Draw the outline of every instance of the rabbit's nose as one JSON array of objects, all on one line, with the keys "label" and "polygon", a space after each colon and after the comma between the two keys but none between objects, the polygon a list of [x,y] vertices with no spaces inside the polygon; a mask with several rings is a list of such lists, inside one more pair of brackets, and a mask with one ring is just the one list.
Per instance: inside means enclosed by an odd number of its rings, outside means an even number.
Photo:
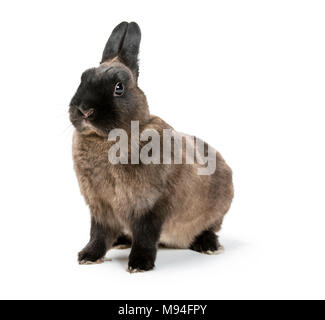
[{"label": "rabbit's nose", "polygon": [[90,116],[94,114],[95,110],[92,108],[85,110],[81,108],[79,108],[79,111],[84,115],[82,116],[86,119],[90,117]]}]

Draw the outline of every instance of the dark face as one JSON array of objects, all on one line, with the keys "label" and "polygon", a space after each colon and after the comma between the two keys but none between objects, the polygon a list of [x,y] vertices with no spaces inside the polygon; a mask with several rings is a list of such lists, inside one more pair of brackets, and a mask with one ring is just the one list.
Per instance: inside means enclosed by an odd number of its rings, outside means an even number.
[{"label": "dark face", "polygon": [[146,119],[149,115],[145,97],[141,90],[137,87],[138,67],[138,54],[141,36],[140,30],[137,24],[133,22],[130,23],[122,22],[113,31],[106,45],[103,53],[101,65],[97,68],[90,69],[84,72],[81,78],[81,82],[74,96],[71,101],[69,110],[71,122],[80,133],[87,134],[97,134],[103,136],[107,136],[110,130],[117,128],[127,128],[132,120],[141,120]]},{"label": "dark face", "polygon": [[69,110],[71,122],[79,132],[87,133],[94,132],[103,135],[107,135],[110,130],[114,128],[123,127],[123,122],[133,120],[134,117],[137,117],[137,107],[135,101],[138,101],[139,90],[136,85],[132,72],[126,67],[119,63],[103,63],[100,67],[87,70],[83,74],[81,78],[81,82],[74,96],[71,101]]}]

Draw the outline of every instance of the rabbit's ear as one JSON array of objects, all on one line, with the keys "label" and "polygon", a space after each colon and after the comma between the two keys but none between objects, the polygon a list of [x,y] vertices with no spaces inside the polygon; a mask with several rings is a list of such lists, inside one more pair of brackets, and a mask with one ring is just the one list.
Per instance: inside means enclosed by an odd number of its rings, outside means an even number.
[{"label": "rabbit's ear", "polygon": [[101,63],[114,58],[119,57],[122,62],[132,71],[137,79],[138,75],[138,56],[141,38],[141,32],[139,27],[137,23],[133,22],[129,23],[125,22],[122,22],[114,29],[105,47],[103,54]]},{"label": "rabbit's ear", "polygon": [[116,26],[107,42],[103,52],[102,59],[101,63],[114,58],[118,56],[121,47],[127,31],[128,29],[128,25],[130,25],[126,22],[123,22]]},{"label": "rabbit's ear", "polygon": [[139,71],[138,60],[138,56],[141,38],[141,31],[137,23],[131,22],[128,26],[119,54],[120,59],[125,65],[129,67],[136,77],[137,79]]}]

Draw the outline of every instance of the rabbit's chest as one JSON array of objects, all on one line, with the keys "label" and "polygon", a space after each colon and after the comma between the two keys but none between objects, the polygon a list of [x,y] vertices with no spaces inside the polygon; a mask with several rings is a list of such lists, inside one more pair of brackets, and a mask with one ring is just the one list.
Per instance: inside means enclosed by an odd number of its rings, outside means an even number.
[{"label": "rabbit's chest", "polygon": [[111,208],[114,213],[120,217],[127,217],[131,214],[139,215],[151,209],[158,198],[160,193],[152,184],[147,175],[140,169],[132,166],[116,165],[111,164],[108,159],[108,150],[109,146],[105,144],[100,146],[92,145],[86,147],[78,144],[74,148],[74,163],[82,193],[86,199],[87,203],[91,205],[95,202],[100,202],[105,203],[107,207]]},{"label": "rabbit's chest", "polygon": [[103,152],[99,152],[96,150],[80,148],[76,148],[73,154],[75,171],[76,171],[81,190],[86,199],[90,199],[101,198],[105,195],[110,194],[113,190],[114,184],[114,180],[110,173],[108,159],[104,157]]}]

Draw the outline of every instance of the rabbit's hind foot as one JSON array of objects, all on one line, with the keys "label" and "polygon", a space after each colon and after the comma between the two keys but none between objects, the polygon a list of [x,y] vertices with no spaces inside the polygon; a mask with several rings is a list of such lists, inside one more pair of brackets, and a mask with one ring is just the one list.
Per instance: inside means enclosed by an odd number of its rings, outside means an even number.
[{"label": "rabbit's hind foot", "polygon": [[205,230],[195,238],[193,242],[190,247],[191,250],[199,252],[204,254],[213,255],[223,253],[224,249],[220,244],[218,238],[218,236],[211,230]]}]

